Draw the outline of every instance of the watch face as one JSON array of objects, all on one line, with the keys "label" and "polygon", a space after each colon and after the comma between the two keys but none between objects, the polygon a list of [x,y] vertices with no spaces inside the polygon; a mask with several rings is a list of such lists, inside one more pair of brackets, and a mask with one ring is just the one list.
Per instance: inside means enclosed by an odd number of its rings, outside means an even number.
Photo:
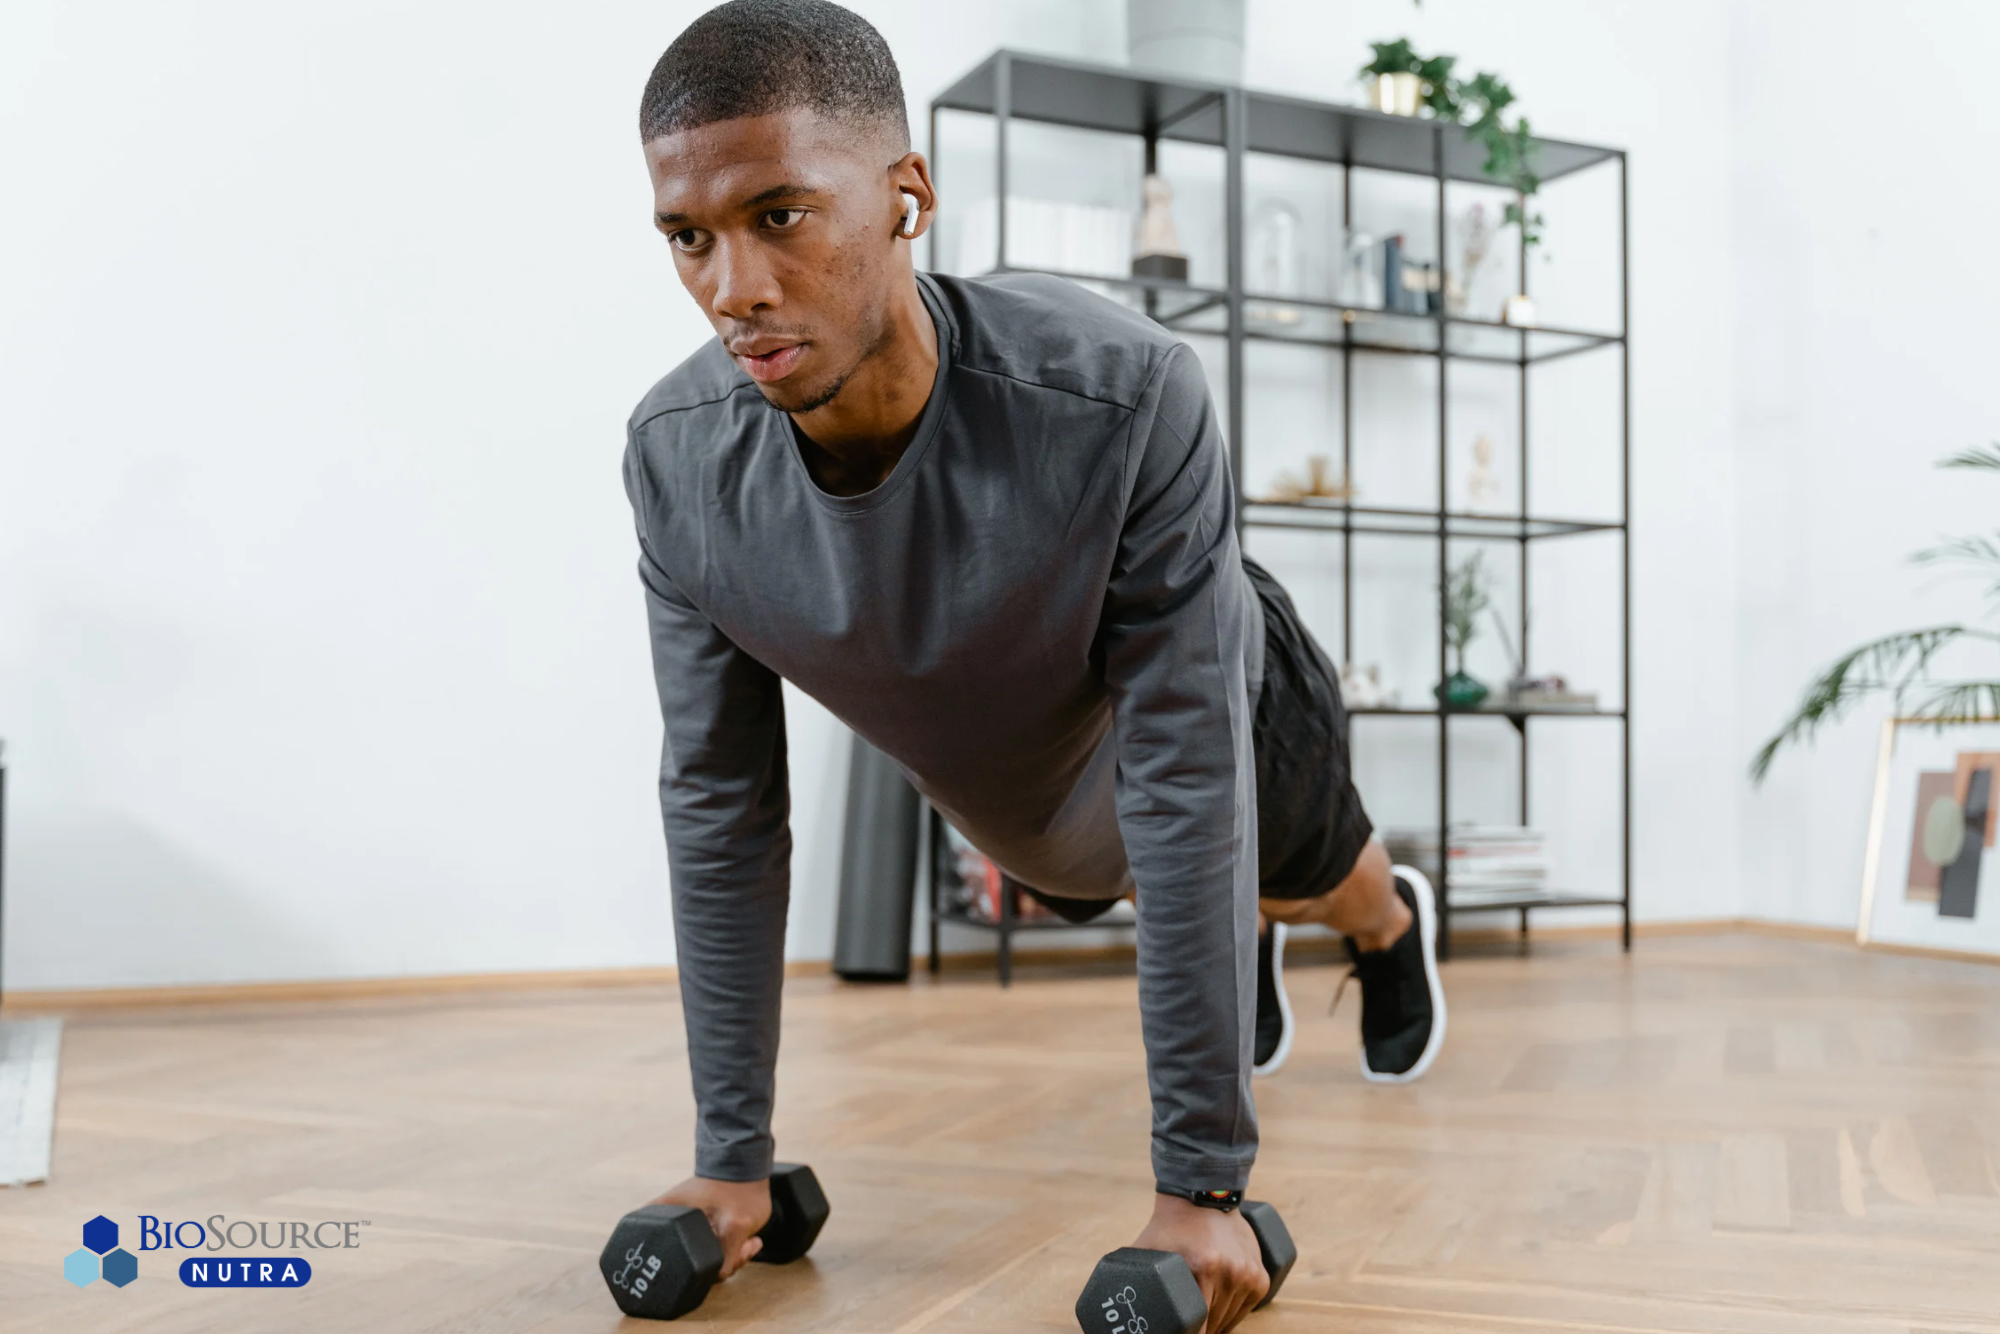
[{"label": "watch face", "polygon": [[1238,1190],[1222,1190],[1174,1189],[1161,1184],[1157,1186],[1159,1193],[1186,1200],[1198,1206],[1228,1211],[1237,1208],[1242,1203],[1242,1192]]},{"label": "watch face", "polygon": [[1188,1197],[1196,1206],[1226,1211],[1231,1211],[1238,1207],[1242,1197],[1240,1191],[1222,1190],[1224,1191],[1191,1191]]}]

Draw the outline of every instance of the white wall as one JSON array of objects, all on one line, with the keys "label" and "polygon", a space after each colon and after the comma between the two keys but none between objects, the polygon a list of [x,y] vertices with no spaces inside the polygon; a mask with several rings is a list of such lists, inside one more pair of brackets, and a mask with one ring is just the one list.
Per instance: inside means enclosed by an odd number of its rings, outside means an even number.
[{"label": "white wall", "polygon": [[[643,389],[708,336],[653,231],[634,130],[638,93],[657,54],[704,5],[481,6],[23,3],[0,11],[0,113],[9,161],[9,206],[0,215],[0,717],[12,765],[5,979],[10,989],[648,964],[673,958],[652,785],[658,733],[618,462],[624,417]],[[915,107],[999,42],[1081,54],[1116,46],[1109,5],[1010,4],[937,20],[934,6],[866,5],[899,52]],[[828,951],[844,736],[817,708],[792,699],[799,842],[794,952]]]},{"label": "white wall", "polygon": [[[529,7],[56,4],[33,0],[0,13],[0,118],[11,167],[0,241],[0,719],[13,764],[5,966],[9,989],[646,964],[673,957],[651,780],[657,732],[617,461],[625,412],[644,387],[708,335],[651,231],[631,122],[646,69],[701,4]],[[1973,387],[1989,380],[1994,273],[1976,250],[1995,186],[1978,164],[1997,114],[1966,85],[1930,80],[1905,104],[1878,57],[1882,49],[1995,50],[1995,12],[1973,0],[1903,6],[1640,4],[1252,0],[1248,81],[1312,96],[1342,96],[1369,40],[1404,34],[1511,76],[1539,130],[1632,150],[1639,906],[1645,918],[1763,915],[1849,922],[1871,727],[1851,726],[1751,796],[1743,762],[1811,667],[1858,637],[1963,607],[1894,563],[1937,532],[1975,528],[1985,493],[1927,471],[1932,456],[2000,434]],[[936,6],[862,2],[898,52],[913,109],[998,43],[1104,60],[1123,47],[1118,0]],[[794,695],[795,955],[828,952],[846,746],[838,725]]]},{"label": "white wall", "polygon": [[[1901,88],[1883,52],[1923,49],[1986,70],[2000,51],[2000,7],[1968,0],[1892,5],[1777,1],[1732,10],[1729,114],[1736,131],[1726,287],[1738,338],[1732,429],[1738,456],[1739,607],[1734,670],[1740,700],[1735,755],[1746,758],[1778,725],[1811,675],[1844,650],[1885,632],[1973,618],[1983,605],[1978,584],[1913,569],[1903,558],[1943,535],[1992,530],[2000,483],[1932,468],[1937,457],[2000,438],[1993,311],[2000,308],[2000,269],[1982,256],[2000,206],[1994,147],[2000,140],[2000,108],[1976,80],[1925,80],[1922,89]],[[1881,704],[1780,761],[1762,792],[1738,781],[1744,906],[1754,916],[1851,928],[1855,922]],[[1995,676],[1991,657],[1967,665],[1985,680]]]}]

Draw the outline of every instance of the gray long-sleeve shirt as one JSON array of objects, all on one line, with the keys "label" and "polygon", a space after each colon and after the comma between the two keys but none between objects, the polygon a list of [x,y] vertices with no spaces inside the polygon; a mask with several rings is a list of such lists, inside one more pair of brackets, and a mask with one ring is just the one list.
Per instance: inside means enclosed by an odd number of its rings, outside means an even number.
[{"label": "gray long-sleeve shirt", "polygon": [[1256,1122],[1248,1079],[1254,1000],[1256,821],[1249,686],[1261,672],[1263,617],[1240,566],[1226,453],[1196,356],[1151,322],[1061,280],[1023,277],[975,281],[924,275],[918,279],[939,331],[938,376],[911,443],[885,482],[863,496],[833,497],[810,480],[789,421],[712,342],[655,386],[632,415],[624,475],[635,514],[665,738],[660,787],[671,871],[680,975],[698,1117],[696,1172],[727,1180],[767,1174],[791,848],[781,678],[794,682],[904,768],[918,789],[975,844],[1015,877],[1053,895],[1109,899],[1137,886],[1139,989],[1153,1106],[1153,1166],[1158,1180],[1181,1188],[1242,1189],[1256,1152]]}]

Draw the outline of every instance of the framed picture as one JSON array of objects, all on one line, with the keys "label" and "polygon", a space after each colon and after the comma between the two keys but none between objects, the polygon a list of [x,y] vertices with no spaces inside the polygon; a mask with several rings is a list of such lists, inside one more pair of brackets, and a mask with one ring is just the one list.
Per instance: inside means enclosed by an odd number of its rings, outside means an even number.
[{"label": "framed picture", "polygon": [[2000,768],[2000,722],[1937,725],[1893,718],[1884,724],[1877,765],[1857,933],[1859,942],[2000,957]]}]

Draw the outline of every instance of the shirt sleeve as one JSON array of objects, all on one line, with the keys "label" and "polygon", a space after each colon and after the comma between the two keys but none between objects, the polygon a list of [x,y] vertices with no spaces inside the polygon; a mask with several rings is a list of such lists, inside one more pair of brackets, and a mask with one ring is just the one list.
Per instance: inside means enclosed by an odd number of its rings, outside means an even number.
[{"label": "shirt sleeve", "polygon": [[770,1128],[778,1047],[791,844],[783,699],[780,677],[732,643],[680,590],[653,556],[644,469],[635,445],[628,447],[624,471],[639,533],[639,572],[645,595],[654,668],[664,727],[659,789],[672,888],[677,961],[697,1119],[695,1172],[703,1177],[744,1182],[769,1176],[774,1152]]},{"label": "shirt sleeve", "polygon": [[1262,630],[1241,569],[1228,456],[1198,362],[1189,348],[1177,347],[1164,359],[1133,420],[1124,473],[1126,512],[1100,630],[1118,750],[1117,800],[1120,828],[1137,891],[1139,990],[1153,1108],[1152,1156],[1157,1180],[1176,1189],[1243,1189],[1256,1154],[1257,1126],[1249,1080],[1254,1022],[1257,868],[1254,767],[1245,660],[1247,636]]}]

